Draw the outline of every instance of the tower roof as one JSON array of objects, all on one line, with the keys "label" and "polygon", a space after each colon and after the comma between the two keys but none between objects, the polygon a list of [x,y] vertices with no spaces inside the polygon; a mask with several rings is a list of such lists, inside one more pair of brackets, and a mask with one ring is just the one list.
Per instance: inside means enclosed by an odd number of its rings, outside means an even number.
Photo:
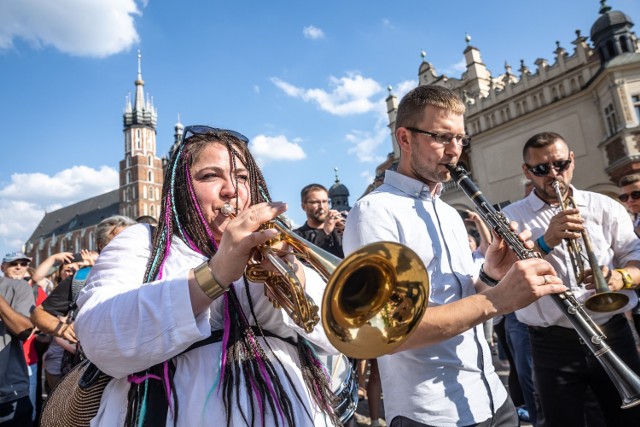
[{"label": "tower roof", "polygon": [[597,40],[602,33],[611,30],[627,26],[632,27],[634,24],[630,17],[621,11],[610,10],[606,5],[600,10],[601,14],[592,27],[590,33],[591,40]]}]

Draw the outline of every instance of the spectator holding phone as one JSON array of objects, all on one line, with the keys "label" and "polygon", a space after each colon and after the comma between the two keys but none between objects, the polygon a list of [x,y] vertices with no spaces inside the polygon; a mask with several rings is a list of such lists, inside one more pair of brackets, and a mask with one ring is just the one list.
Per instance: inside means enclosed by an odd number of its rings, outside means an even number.
[{"label": "spectator holding phone", "polygon": [[[62,280],[45,301],[34,310],[31,316],[32,322],[42,331],[54,337],[45,357],[45,375],[49,389],[54,387],[66,371],[72,367],[72,356],[76,350],[77,341],[72,320],[69,315],[74,307],[77,294],[84,284],[90,267],[93,266],[98,256],[98,252],[84,250],[77,254],[65,252],[51,256],[63,262],[60,268]],[[128,226],[135,224],[135,220],[119,215],[106,218],[96,226],[96,245],[99,252],[121,231]]]}]

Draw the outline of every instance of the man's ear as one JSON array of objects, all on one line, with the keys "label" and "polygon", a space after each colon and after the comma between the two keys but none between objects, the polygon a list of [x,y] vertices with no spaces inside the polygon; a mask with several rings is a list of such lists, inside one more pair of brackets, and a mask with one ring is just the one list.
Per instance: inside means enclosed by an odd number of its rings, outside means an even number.
[{"label": "man's ear", "polygon": [[399,127],[396,131],[396,141],[400,147],[401,151],[410,151],[410,146],[409,133],[410,133],[407,128],[403,127]]},{"label": "man's ear", "polygon": [[532,175],[524,163],[521,166],[525,176],[529,181],[532,181]]}]

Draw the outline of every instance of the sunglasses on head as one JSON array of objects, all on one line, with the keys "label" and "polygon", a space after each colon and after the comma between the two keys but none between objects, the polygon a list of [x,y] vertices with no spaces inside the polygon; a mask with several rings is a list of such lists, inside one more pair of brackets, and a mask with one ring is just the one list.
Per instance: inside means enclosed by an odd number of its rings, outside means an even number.
[{"label": "sunglasses on head", "polygon": [[623,202],[627,202],[631,196],[631,199],[636,200],[640,199],[640,190],[635,190],[630,193],[625,193],[618,195],[619,200]]},{"label": "sunglasses on head", "polygon": [[9,263],[9,265],[12,267],[20,266],[23,267],[27,267],[29,266],[29,262],[25,261],[14,261]]},{"label": "sunglasses on head", "polygon": [[225,134],[232,136],[236,138],[246,144],[249,144],[249,139],[245,136],[238,132],[232,130],[219,128],[214,128],[209,126],[203,125],[194,125],[185,127],[183,134],[183,141],[187,140],[190,136],[205,136],[209,135],[214,136]]},{"label": "sunglasses on head", "polygon": [[571,159],[564,160],[559,160],[549,163],[544,163],[533,166],[531,166],[525,163],[525,165],[530,172],[536,176],[541,177],[547,176],[551,171],[552,167],[558,174],[567,170],[571,163]]}]

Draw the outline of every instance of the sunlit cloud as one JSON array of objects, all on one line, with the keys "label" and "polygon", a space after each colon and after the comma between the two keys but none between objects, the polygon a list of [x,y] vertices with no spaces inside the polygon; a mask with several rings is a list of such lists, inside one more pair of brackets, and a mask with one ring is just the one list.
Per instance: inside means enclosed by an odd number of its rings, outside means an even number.
[{"label": "sunlit cloud", "polygon": [[311,25],[309,26],[308,26],[303,29],[303,33],[304,37],[310,39],[314,40],[318,39],[322,39],[326,36],[323,30],[312,25]]},{"label": "sunlit cloud", "polygon": [[[54,1],[44,0],[2,0],[0,4],[0,51],[13,49],[15,40],[22,39],[37,49],[52,47],[64,53],[76,56],[103,58],[127,50],[140,40],[134,24],[134,17],[142,14],[134,0],[58,0]],[[146,7],[147,1],[141,1],[142,8]]]},{"label": "sunlit cloud", "polygon": [[355,114],[360,114],[370,112],[376,108],[376,100],[371,99],[382,91],[381,85],[373,79],[367,78],[355,73],[351,73],[344,77],[338,78],[331,76],[329,79],[330,90],[316,88],[308,89],[300,88],[275,77],[271,78],[272,82],[286,94],[291,97],[299,98],[307,102],[315,103],[322,110],[338,116],[345,116]]},{"label": "sunlit cloud", "polygon": [[296,161],[306,158],[306,154],[298,142],[294,141],[289,141],[284,135],[273,136],[257,135],[250,143],[251,152],[259,163],[263,165],[270,162],[279,161]]},{"label": "sunlit cloud", "polygon": [[449,66],[444,69],[443,73],[450,76],[458,75],[463,73],[467,69],[467,65],[464,56],[459,62]]},{"label": "sunlit cloud", "polygon": [[11,182],[0,189],[0,222],[0,246],[17,250],[21,249],[23,244],[31,235],[46,212],[50,212],[88,198],[96,196],[118,188],[119,182],[119,175],[117,171],[109,167],[103,166],[98,170],[83,166],[75,166],[51,176],[41,173],[16,173],[11,176]]}]

